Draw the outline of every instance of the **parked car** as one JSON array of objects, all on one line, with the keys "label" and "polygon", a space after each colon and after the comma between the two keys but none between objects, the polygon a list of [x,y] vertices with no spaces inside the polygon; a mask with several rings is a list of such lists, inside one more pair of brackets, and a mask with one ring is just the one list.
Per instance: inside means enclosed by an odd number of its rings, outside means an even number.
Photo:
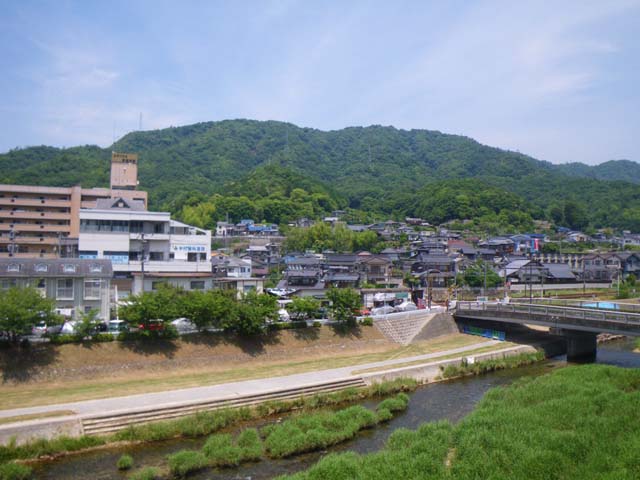
[{"label": "parked car", "polygon": [[362,307],[353,312],[358,316],[367,316],[371,315],[371,309],[370,309],[366,307]]},{"label": "parked car", "polygon": [[154,331],[161,331],[165,329],[165,325],[163,320],[151,320],[145,324],[139,324],[138,327],[139,330]]},{"label": "parked car", "polygon": [[57,324],[55,325],[51,325],[47,326],[46,330],[46,334],[49,335],[57,335],[61,333],[64,324]]},{"label": "parked car", "polygon": [[117,334],[122,332],[126,332],[130,329],[128,325],[125,321],[121,320],[112,320],[108,322],[107,331],[108,333]]},{"label": "parked car", "polygon": [[416,303],[405,301],[407,302],[403,302],[395,307],[397,312],[403,312],[414,311],[418,309],[418,307],[414,304]]},{"label": "parked car", "polygon": [[59,333],[62,334],[75,334],[76,332],[76,327],[79,322],[77,321],[67,321],[62,325],[60,330]]},{"label": "parked car", "polygon": [[32,329],[32,334],[35,335],[42,335],[46,333],[47,329],[47,324],[45,321],[41,321],[36,324]]},{"label": "parked car", "polygon": [[371,309],[371,314],[374,315],[385,315],[390,313],[394,313],[396,311],[395,308],[389,305],[383,305],[383,306]]},{"label": "parked car", "polygon": [[171,321],[171,325],[173,325],[179,333],[194,332],[198,330],[196,325],[190,320],[186,318],[179,318]]},{"label": "parked car", "polygon": [[282,308],[278,310],[278,313],[279,321],[287,322],[290,321],[290,315],[286,309]]}]

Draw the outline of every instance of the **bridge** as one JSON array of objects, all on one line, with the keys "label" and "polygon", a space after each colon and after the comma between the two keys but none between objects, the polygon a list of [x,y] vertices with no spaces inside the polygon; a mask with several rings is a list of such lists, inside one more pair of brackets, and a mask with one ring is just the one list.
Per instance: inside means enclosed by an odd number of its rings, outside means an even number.
[{"label": "bridge", "polygon": [[572,359],[595,357],[597,347],[596,339],[597,333],[608,333],[629,336],[640,336],[640,314],[600,309],[558,306],[551,305],[480,302],[458,302],[453,313],[456,320],[484,320],[517,324],[526,324],[550,327],[551,332],[560,334],[565,336],[567,340],[567,358]]}]

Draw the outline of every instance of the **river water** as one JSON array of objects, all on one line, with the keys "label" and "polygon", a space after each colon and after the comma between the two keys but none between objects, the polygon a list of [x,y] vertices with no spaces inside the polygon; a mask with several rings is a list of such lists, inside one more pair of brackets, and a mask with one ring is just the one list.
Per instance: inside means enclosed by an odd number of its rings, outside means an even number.
[{"label": "river water", "polygon": [[[395,429],[403,427],[414,429],[424,422],[446,419],[456,422],[472,411],[487,390],[496,387],[506,385],[523,376],[537,376],[567,365],[565,357],[559,357],[533,365],[511,370],[500,371],[478,376],[424,386],[412,393],[408,409],[388,423],[362,433],[347,443],[331,448],[331,453],[348,450],[364,453],[380,450],[389,436]],[[116,470],[116,462],[124,452],[133,456],[136,466],[162,466],[166,455],[186,448],[197,449],[204,443],[204,439],[182,439],[145,445],[111,448],[78,455],[73,455],[53,461],[41,463],[33,468],[37,479],[76,480],[85,479],[90,473],[92,480],[105,479],[125,480],[126,474]],[[328,452],[315,452],[281,460],[269,460],[243,465],[237,468],[218,470],[206,470],[188,477],[195,480],[263,480],[282,474],[295,472],[308,468]],[[640,367],[640,354],[633,353],[633,340],[620,340],[599,346],[596,362],[624,367]],[[373,409],[377,401],[367,401],[362,404]]]}]

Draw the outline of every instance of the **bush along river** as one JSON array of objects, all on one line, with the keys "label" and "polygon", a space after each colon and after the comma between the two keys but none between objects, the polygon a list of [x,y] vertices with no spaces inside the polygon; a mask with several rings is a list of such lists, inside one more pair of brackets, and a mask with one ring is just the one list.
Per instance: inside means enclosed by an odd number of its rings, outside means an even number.
[{"label": "bush along river", "polygon": [[385,400],[373,397],[354,404],[276,416],[260,420],[250,419],[221,430],[212,435],[109,447],[32,464],[32,479],[85,479],[90,474],[93,479],[168,478],[255,480],[294,475],[294,479],[407,478],[590,478],[640,479],[640,374],[640,354],[633,353],[634,341],[621,340],[598,346],[597,364],[566,367],[566,360],[560,357],[526,366],[422,386],[408,395],[393,393]]}]

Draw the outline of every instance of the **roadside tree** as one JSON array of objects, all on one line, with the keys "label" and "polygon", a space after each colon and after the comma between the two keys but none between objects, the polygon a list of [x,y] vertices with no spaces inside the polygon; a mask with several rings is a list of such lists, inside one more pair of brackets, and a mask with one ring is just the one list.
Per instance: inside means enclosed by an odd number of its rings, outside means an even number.
[{"label": "roadside tree", "polygon": [[257,294],[252,292],[248,294],[240,301],[236,304],[235,313],[236,314],[224,320],[223,326],[225,330],[232,331],[241,335],[256,335],[264,332],[264,328],[267,320],[276,320],[278,313],[278,309],[277,300],[273,296],[265,294]]},{"label": "roadside tree", "polygon": [[288,307],[290,312],[295,320],[306,320],[312,318],[314,318],[320,307],[320,302],[316,299],[312,297],[294,297],[291,304]]},{"label": "roadside tree", "polygon": [[332,288],[327,291],[326,297],[331,301],[331,307],[330,307],[334,320],[346,325],[355,325],[356,321],[355,313],[361,308],[362,304],[360,295],[354,289],[338,288]]},{"label": "roadside tree", "polygon": [[221,290],[212,290],[210,291],[190,291],[185,294],[183,304],[184,308],[182,314],[195,324],[199,330],[209,327],[222,328],[226,322],[235,318],[237,314],[237,302],[232,292],[225,292]]},{"label": "roadside tree", "polygon": [[14,287],[0,293],[0,330],[5,332],[12,340],[16,339],[18,335],[29,333],[34,325],[43,320],[49,324],[55,324],[60,323],[61,319],[54,311],[55,301],[52,299],[45,298],[35,289],[31,287],[24,288]]},{"label": "roadside tree", "polygon": [[123,318],[135,325],[142,325],[144,329],[148,328],[152,321],[159,320],[164,322],[180,317],[184,309],[183,302],[184,292],[180,289],[167,285],[163,285],[157,290],[150,292],[144,292],[134,296],[129,299],[129,304],[124,307],[121,312]]}]

